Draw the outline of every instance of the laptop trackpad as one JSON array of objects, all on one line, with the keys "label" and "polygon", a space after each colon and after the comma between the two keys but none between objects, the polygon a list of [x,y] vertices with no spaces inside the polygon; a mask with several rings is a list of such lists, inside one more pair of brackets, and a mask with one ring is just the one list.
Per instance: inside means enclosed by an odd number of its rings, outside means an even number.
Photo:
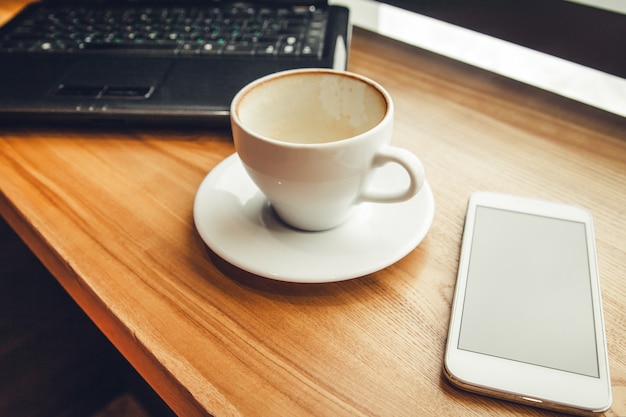
[{"label": "laptop trackpad", "polygon": [[131,58],[121,59],[91,57],[87,60],[82,60],[74,64],[70,69],[59,81],[57,87],[52,94],[57,97],[82,97],[124,99],[148,99],[159,85],[171,66],[171,61],[144,59],[135,59]]}]

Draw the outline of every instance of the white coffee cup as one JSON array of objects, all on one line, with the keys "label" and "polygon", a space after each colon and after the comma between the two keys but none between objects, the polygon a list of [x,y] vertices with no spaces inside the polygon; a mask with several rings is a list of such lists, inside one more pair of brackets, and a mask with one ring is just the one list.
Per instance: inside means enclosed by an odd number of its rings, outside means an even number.
[{"label": "white coffee cup", "polygon": [[[391,146],[394,107],[389,93],[377,83],[365,77],[353,73],[321,69],[306,69],[279,72],[254,81],[242,89],[234,98],[231,107],[231,124],[236,150],[249,176],[269,200],[279,217],[286,223],[296,228],[309,231],[318,231],[336,227],[348,219],[354,207],[363,202],[396,203],[410,199],[418,193],[425,181],[424,169],[419,159],[408,150]],[[409,174],[409,185],[398,188],[395,183],[384,190],[371,189],[368,184],[376,168],[391,162],[399,164]]]}]

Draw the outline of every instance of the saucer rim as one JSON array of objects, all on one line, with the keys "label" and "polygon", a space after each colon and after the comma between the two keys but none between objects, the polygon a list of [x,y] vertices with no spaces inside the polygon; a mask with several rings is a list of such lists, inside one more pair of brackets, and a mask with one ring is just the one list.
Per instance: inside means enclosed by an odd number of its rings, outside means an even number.
[{"label": "saucer rim", "polygon": [[[327,272],[323,274],[315,274],[299,273],[291,268],[291,273],[287,270],[280,273],[257,267],[236,256],[232,250],[224,250],[223,246],[215,242],[216,238],[206,231],[202,226],[204,216],[210,218],[215,216],[206,216],[207,207],[203,207],[201,203],[203,195],[213,190],[217,190],[216,185],[219,179],[230,173],[230,169],[237,169],[237,163],[245,175],[245,170],[236,151],[222,160],[204,177],[198,188],[194,199],[193,214],[194,224],[198,233],[205,245],[223,260],[240,269],[249,273],[260,277],[278,281],[296,283],[327,283],[344,281],[359,278],[374,273],[394,264],[412,252],[425,238],[433,224],[435,211],[434,195],[428,181],[425,181],[423,188],[418,194],[411,199],[397,204],[407,205],[411,204],[425,210],[426,217],[411,224],[416,231],[396,246],[384,260],[373,262],[365,266],[349,268],[349,272],[345,271],[337,273]],[[330,238],[342,231],[342,225],[332,229],[316,232],[300,231],[284,224],[283,230],[289,233],[306,235],[312,233]],[[250,185],[256,192],[261,193],[256,186],[250,181]],[[300,266],[300,270],[306,270],[306,266]],[[423,198],[424,202],[414,201]],[[371,204],[376,208],[376,203],[365,203]],[[241,175],[235,171],[233,175]],[[425,197],[420,195],[426,193]]]}]

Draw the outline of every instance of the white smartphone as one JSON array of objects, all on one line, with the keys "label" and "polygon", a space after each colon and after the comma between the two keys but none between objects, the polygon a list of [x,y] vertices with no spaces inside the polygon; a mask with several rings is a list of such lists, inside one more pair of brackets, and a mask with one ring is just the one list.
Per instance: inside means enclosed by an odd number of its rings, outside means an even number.
[{"label": "white smartphone", "polygon": [[456,288],[453,303],[445,357],[445,374],[452,383],[467,390],[540,407],[567,412],[603,412],[611,406],[612,398],[592,217],[588,211],[579,207],[500,194],[479,192],[471,195],[466,216]]}]

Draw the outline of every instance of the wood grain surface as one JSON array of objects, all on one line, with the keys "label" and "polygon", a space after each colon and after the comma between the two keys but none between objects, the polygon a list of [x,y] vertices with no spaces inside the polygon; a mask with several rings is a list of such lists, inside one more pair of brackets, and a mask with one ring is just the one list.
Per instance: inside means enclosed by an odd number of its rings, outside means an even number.
[{"label": "wood grain surface", "polygon": [[[397,111],[394,144],[414,151],[421,158],[435,196],[436,210],[434,224],[424,241],[404,259],[379,272],[346,282],[308,285],[281,283],[253,276],[219,259],[206,248],[193,226],[192,208],[195,192],[207,173],[234,150],[229,130],[148,129],[94,130],[60,127],[7,126],[0,128],[0,213],[115,346],[179,415],[252,416],[388,416],[461,415],[466,416],[557,415],[549,412],[463,392],[445,382],[442,367],[466,204],[473,190],[490,190],[567,202],[587,207],[594,215],[613,389],[614,403],[607,416],[626,416],[626,124],[626,120],[356,28],[353,35],[349,69],[375,79],[391,92]],[[0,21],[16,9],[2,4]]]},{"label": "wood grain surface", "polygon": [[170,417],[174,414],[127,362],[87,317],[5,222],[0,217],[0,376],[0,416],[18,417]]}]

